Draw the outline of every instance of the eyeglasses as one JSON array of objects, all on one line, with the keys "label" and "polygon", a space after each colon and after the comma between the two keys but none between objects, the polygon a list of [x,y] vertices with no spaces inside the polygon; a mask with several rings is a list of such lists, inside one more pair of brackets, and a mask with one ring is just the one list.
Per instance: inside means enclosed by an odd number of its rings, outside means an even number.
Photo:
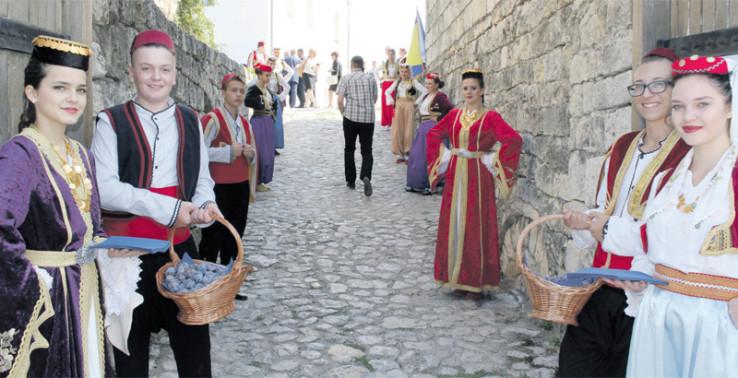
[{"label": "eyeglasses", "polygon": [[628,92],[631,97],[636,97],[640,96],[644,94],[646,87],[652,94],[656,94],[664,92],[672,83],[671,81],[667,80],[657,80],[650,83],[646,84],[639,83],[631,85],[627,87]]}]

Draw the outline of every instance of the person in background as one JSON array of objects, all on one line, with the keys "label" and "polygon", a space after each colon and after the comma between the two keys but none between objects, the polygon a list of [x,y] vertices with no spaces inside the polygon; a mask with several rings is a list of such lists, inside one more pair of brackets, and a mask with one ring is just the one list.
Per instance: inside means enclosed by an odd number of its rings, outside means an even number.
[{"label": "person in background", "polygon": [[295,108],[297,101],[297,90],[299,82],[299,76],[300,76],[297,72],[297,68],[299,61],[296,55],[296,52],[293,48],[285,57],[284,61],[286,66],[290,67],[293,73],[288,81],[289,85],[289,104],[290,108]]},{"label": "person in background", "polygon": [[408,164],[406,184],[406,191],[422,192],[424,194],[431,194],[430,189],[430,184],[428,178],[426,152],[426,145],[427,135],[431,128],[451,110],[453,106],[445,93],[441,91],[445,84],[440,78],[438,73],[428,73],[425,78],[425,83],[426,93],[418,97],[417,104],[419,112],[421,118],[421,122],[417,130],[408,158]]},{"label": "person in background", "polygon": [[402,65],[406,65],[407,56],[407,52],[405,48],[399,48],[398,55],[397,63],[402,66]]},{"label": "person in background", "polygon": [[275,94],[269,90],[269,84],[273,71],[270,65],[259,65],[255,66],[256,80],[253,85],[249,85],[244,101],[244,105],[255,110],[251,120],[252,130],[256,141],[256,145],[258,160],[258,184],[256,190],[260,192],[264,192],[271,189],[266,185],[272,181],[274,169],[275,155],[275,129],[274,125],[275,109]]},{"label": "person in background", "polygon": [[328,80],[329,85],[328,100],[329,101],[328,108],[331,109],[333,108],[333,95],[337,88],[338,83],[342,76],[342,66],[338,60],[338,52],[331,52],[332,66],[330,71],[329,82]]},{"label": "person in background", "polygon": [[411,77],[409,66],[401,66],[400,71],[400,78],[384,91],[388,104],[393,105],[395,101],[392,96],[392,93],[396,93],[397,105],[396,103],[392,125],[392,143],[391,147],[392,153],[398,156],[396,163],[407,163],[407,158],[410,151],[417,126],[415,115],[416,106],[415,102],[418,97],[425,95],[427,89],[416,80]]},{"label": "person in background", "polygon": [[394,92],[389,97],[386,95],[386,91],[398,78],[400,65],[395,60],[395,51],[387,47],[386,51],[387,55],[387,60],[383,63],[381,73],[381,126],[386,127],[391,127],[394,114]]},{"label": "person in background", "polygon": [[[215,183],[214,189],[216,202],[223,211],[223,216],[236,230],[242,236],[247,222],[249,203],[255,201],[255,190],[257,175],[255,140],[248,119],[239,113],[239,108],[245,98],[245,81],[235,73],[228,73],[222,78],[221,85],[224,102],[223,106],[215,107],[201,119],[205,143],[208,147],[210,173]],[[219,255],[221,264],[226,265],[232,260],[236,258],[237,246],[228,230],[221,224],[217,222],[202,230],[202,237],[199,247],[203,261],[218,262]],[[243,300],[245,296],[238,294],[236,299]]]},{"label": "person in background", "polygon": [[304,108],[305,106],[306,86],[307,84],[305,80],[304,70],[305,66],[305,62],[307,58],[304,55],[304,49],[297,49],[297,57],[296,66],[297,64],[296,72],[298,77],[297,96],[299,100],[299,104],[298,108]]},{"label": "person in background", "polygon": [[343,129],[345,141],[344,156],[346,185],[350,189],[355,189],[356,169],[354,157],[357,137],[359,138],[362,161],[359,179],[364,183],[364,192],[365,196],[371,196],[373,191],[371,180],[373,162],[372,147],[375,117],[374,106],[378,97],[376,81],[373,74],[364,72],[364,62],[361,56],[354,56],[351,60],[351,72],[342,78],[337,88],[337,101],[339,110],[343,117]]},{"label": "person in background", "polygon": [[265,64],[267,59],[267,55],[265,52],[265,44],[262,40],[257,43],[257,49],[249,53],[247,60],[247,65],[253,70],[256,64]]},{"label": "person in background", "polygon": [[303,72],[303,78],[305,85],[305,105],[311,107],[317,107],[316,94],[315,96],[316,90],[317,74],[319,67],[316,59],[317,55],[316,51],[313,49],[309,49],[307,58],[302,62]]},{"label": "person in background", "polygon": [[[275,111],[274,121],[275,133],[275,155],[280,155],[278,149],[282,149],[285,147],[284,136],[283,113],[284,105],[287,95],[288,82],[293,75],[293,71],[288,67],[286,67],[287,77],[283,76],[281,72],[277,71],[274,57],[269,57],[267,65],[273,69],[267,86],[269,90],[274,96],[273,102]],[[257,80],[255,79],[249,83],[249,86],[255,85]]]}]

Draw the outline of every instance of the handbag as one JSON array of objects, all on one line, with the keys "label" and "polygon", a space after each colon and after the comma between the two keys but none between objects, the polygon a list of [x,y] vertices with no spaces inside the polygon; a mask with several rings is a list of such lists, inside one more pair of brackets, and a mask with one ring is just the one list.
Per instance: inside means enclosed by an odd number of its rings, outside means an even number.
[{"label": "handbag", "polygon": [[334,85],[338,84],[338,75],[336,74],[331,74],[327,79],[327,84],[330,85]]}]

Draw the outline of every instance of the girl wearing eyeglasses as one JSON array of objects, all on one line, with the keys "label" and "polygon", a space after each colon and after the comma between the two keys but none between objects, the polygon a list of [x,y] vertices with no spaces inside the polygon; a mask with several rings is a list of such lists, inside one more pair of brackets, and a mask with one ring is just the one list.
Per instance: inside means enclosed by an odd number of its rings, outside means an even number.
[{"label": "girl wearing eyeglasses", "polygon": [[[627,87],[634,109],[644,121],[646,126],[644,130],[627,133],[618,138],[608,151],[599,178],[595,209],[585,212],[564,210],[565,223],[573,232],[573,239],[580,249],[596,250],[592,266],[605,268],[630,269],[632,257],[617,256],[615,251],[604,248],[601,242],[608,229],[603,220],[608,217],[631,220],[641,219],[654,177],[661,171],[671,172],[688,150],[687,146],[672,129],[668,121],[670,110],[672,89],[671,78],[671,63],[678,58],[671,49],[657,48],[647,54],[643,59],[641,65],[634,69],[632,84]],[[568,326],[561,344],[559,358],[559,376],[625,376],[634,314],[624,312],[627,304],[624,290],[605,285],[595,292],[578,316],[579,327]]]}]

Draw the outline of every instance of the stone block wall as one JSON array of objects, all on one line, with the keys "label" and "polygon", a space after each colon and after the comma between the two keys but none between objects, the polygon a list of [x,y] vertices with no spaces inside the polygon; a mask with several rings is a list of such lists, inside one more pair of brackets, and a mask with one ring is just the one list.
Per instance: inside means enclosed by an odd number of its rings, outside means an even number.
[{"label": "stone block wall", "polygon": [[96,113],[102,109],[128,100],[134,95],[133,84],[128,75],[128,67],[130,63],[129,48],[134,37],[140,31],[153,28],[164,30],[172,36],[177,49],[177,83],[171,96],[177,101],[185,103],[200,111],[208,111],[214,106],[221,104],[220,81],[226,72],[243,72],[242,67],[222,53],[215,51],[182,30],[173,22],[169,20],[152,0],[94,0],[93,29],[94,41],[92,45],[95,58],[93,72],[93,111]]},{"label": "stone block wall", "polygon": [[[487,105],[495,108],[524,137],[524,150],[518,174],[517,187],[508,201],[498,201],[503,270],[506,278],[518,275],[514,262],[514,245],[521,230],[532,219],[542,215],[558,213],[565,207],[580,208],[592,206],[602,157],[616,136],[631,130],[631,109],[626,89],[631,80],[632,6],[630,1],[614,0],[427,0],[427,30],[426,41],[429,69],[440,72],[446,80],[446,90],[457,103],[463,101],[460,91],[460,77],[463,70],[473,67],[481,68],[485,74]],[[576,269],[591,262],[592,253],[574,248],[565,229],[559,224],[541,227],[533,241],[538,245],[531,259],[536,268],[549,274]]]}]

